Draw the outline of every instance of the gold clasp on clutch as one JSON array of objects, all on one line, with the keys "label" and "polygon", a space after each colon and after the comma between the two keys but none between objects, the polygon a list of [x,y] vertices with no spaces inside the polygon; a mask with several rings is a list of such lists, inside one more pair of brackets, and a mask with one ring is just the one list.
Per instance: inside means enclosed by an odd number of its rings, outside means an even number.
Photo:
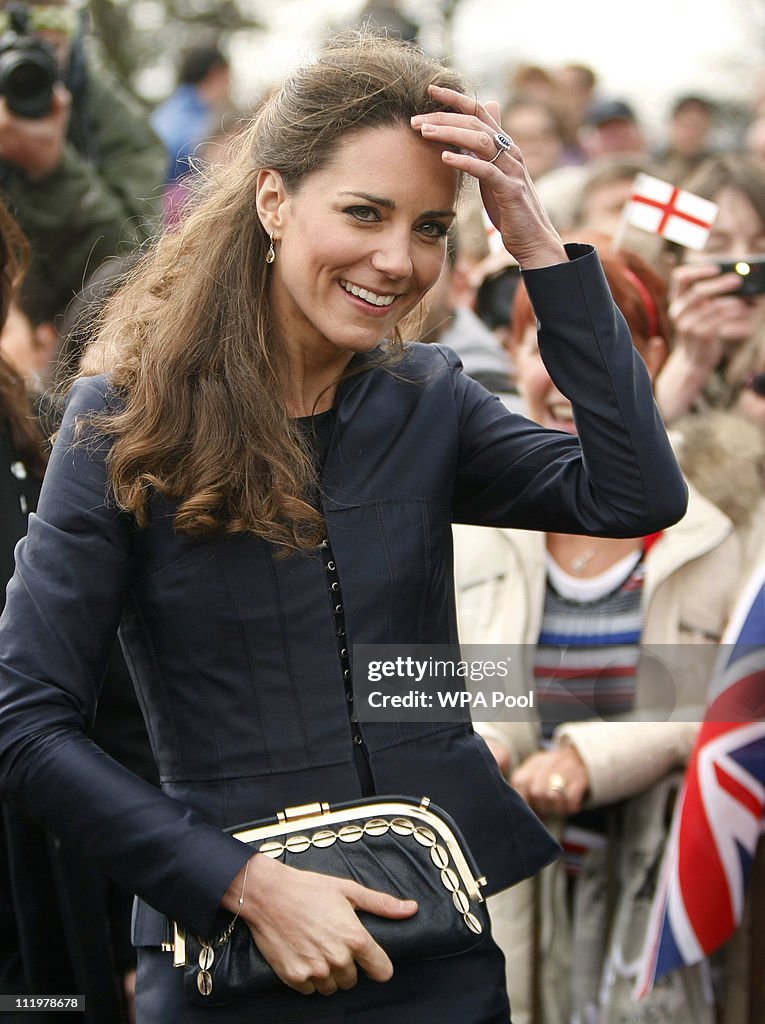
[{"label": "gold clasp on clutch", "polygon": [[329,804],[321,802],[317,802],[286,808],[276,814],[280,824],[314,818],[329,812]]},{"label": "gold clasp on clutch", "polygon": [[173,962],[175,967],[182,967],[186,966],[186,947],[185,930],[174,921],[174,935],[173,948],[174,958]]}]

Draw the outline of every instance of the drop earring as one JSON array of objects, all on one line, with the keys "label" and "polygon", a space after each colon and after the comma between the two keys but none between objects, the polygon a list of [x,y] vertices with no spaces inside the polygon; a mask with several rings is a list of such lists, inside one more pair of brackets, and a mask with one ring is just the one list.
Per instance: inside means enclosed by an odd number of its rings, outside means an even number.
[{"label": "drop earring", "polygon": [[272,264],[275,260],[276,255],[273,242],[274,242],[273,233],[271,233],[270,238],[270,245],[265,258],[267,264]]}]

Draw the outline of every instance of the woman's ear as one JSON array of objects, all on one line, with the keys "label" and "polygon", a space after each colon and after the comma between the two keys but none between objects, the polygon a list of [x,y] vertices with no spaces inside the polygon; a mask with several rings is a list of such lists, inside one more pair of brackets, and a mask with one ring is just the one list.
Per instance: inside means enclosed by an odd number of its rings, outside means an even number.
[{"label": "woman's ear", "polygon": [[259,172],[257,180],[256,205],[259,218],[267,234],[278,237],[280,230],[283,226],[287,210],[288,196],[282,176],[278,171],[271,169],[263,169]]},{"label": "woman's ear", "polygon": [[640,353],[645,363],[652,381],[654,380],[668,357],[668,347],[667,343],[663,337],[656,335],[650,337]]}]

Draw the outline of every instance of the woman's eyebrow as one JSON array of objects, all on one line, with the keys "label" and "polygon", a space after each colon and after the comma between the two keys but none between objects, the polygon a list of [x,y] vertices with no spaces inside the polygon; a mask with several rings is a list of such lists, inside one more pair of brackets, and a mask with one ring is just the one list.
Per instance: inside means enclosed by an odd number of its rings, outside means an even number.
[{"label": "woman's eyebrow", "polygon": [[[394,211],[396,207],[395,201],[379,197],[364,192],[344,191],[338,194],[342,196],[351,196],[357,198],[363,199],[371,203]],[[456,210],[442,210],[424,211],[420,216],[426,218],[454,218],[456,215]]]},{"label": "woman's eyebrow", "polygon": [[395,209],[395,201],[388,199],[386,199],[362,192],[347,191],[339,193],[340,195],[349,196],[360,198],[382,207],[393,210]]}]

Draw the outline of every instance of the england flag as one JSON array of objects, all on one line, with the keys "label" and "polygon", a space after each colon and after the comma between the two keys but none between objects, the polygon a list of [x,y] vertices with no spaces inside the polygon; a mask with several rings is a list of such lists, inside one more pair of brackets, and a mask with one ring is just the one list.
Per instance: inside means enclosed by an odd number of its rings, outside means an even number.
[{"label": "england flag", "polygon": [[697,250],[704,249],[719,208],[715,203],[645,173],[640,173],[636,176],[631,196],[624,213],[627,223],[650,233],[654,233],[683,246]]}]

